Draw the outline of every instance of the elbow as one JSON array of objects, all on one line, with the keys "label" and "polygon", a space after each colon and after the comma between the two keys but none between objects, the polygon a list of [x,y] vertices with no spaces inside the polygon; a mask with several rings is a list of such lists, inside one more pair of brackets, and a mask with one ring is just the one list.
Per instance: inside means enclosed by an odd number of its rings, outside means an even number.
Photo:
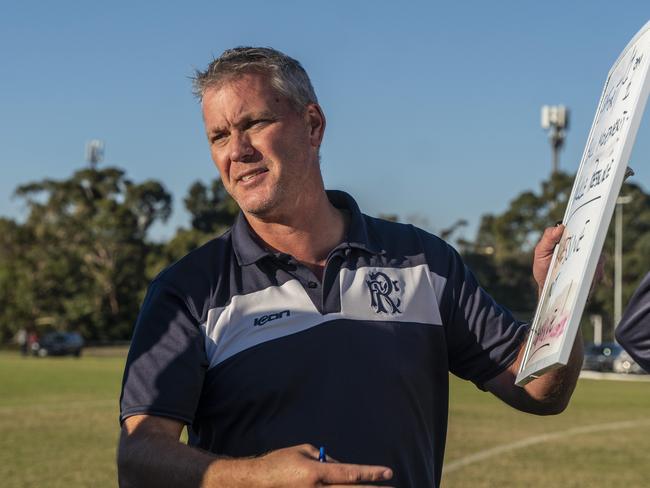
[{"label": "elbow", "polygon": [[536,385],[531,381],[530,387],[527,391],[531,399],[535,402],[537,409],[536,414],[546,416],[562,414],[568,407],[576,387],[582,361],[582,355],[575,354],[570,365],[561,369],[556,373],[550,373],[547,378],[541,377]]},{"label": "elbow", "polygon": [[549,416],[558,415],[564,412],[568,406],[568,402],[552,401],[533,401],[524,406],[513,406],[523,412],[539,416]]},{"label": "elbow", "polygon": [[547,416],[558,415],[565,411],[569,403],[570,397],[555,398],[549,397],[538,397],[531,395],[523,395],[515,401],[506,401],[510,406],[518,410],[529,414],[541,416]]},{"label": "elbow", "polygon": [[545,402],[540,405],[536,414],[542,416],[549,416],[558,415],[564,412],[567,408],[569,404],[569,399],[563,399],[561,400],[557,400],[550,402]]},{"label": "elbow", "polygon": [[531,397],[533,404],[530,413],[542,416],[549,416],[558,415],[564,412],[568,406],[574,389],[571,390],[558,392],[559,391],[552,392],[551,394],[535,398],[536,397]]}]

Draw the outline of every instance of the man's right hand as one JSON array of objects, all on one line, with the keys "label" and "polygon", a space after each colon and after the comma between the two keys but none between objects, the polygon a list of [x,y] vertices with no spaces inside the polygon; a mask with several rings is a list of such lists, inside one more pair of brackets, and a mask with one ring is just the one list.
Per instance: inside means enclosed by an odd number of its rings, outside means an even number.
[{"label": "man's right hand", "polygon": [[[255,486],[274,487],[294,487],[351,486],[360,487],[367,483],[388,480],[392,478],[392,471],[387,467],[339,463],[339,462],[331,458],[326,462],[318,462],[319,450],[310,444],[306,444],[273,451],[263,456],[251,459],[251,474],[256,480]],[[218,460],[214,465],[214,469],[219,469],[220,462]]]},{"label": "man's right hand", "polygon": [[139,415],[125,419],[118,449],[118,474],[121,487],[150,487],[161,488],[168,487],[260,487],[264,488],[285,487],[303,487],[307,488],[327,486],[350,487],[377,486],[367,484],[392,479],[392,472],[388,467],[345,464],[331,458],[326,462],[318,462],[319,450],[307,444],[272,451],[262,456],[249,458],[219,458],[214,455],[178,442],[183,423],[168,418],[148,415]]}]

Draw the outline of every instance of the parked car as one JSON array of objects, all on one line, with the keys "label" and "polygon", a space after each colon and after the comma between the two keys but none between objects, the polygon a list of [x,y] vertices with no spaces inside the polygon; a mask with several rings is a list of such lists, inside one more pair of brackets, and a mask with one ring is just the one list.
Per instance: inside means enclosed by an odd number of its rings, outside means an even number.
[{"label": "parked car", "polygon": [[77,332],[52,332],[46,334],[36,342],[32,344],[32,353],[41,357],[59,355],[73,355],[77,357],[81,355],[84,344],[83,338]]},{"label": "parked car", "polygon": [[604,371],[614,371],[614,360],[623,352],[624,352],[621,346],[615,343],[603,343],[599,344],[590,344],[585,347],[584,360],[582,368],[581,369],[606,372]]},{"label": "parked car", "polygon": [[622,351],[622,353],[614,360],[613,364],[613,368],[614,372],[620,373],[624,373],[645,374],[645,371],[634,360],[626,351]]}]

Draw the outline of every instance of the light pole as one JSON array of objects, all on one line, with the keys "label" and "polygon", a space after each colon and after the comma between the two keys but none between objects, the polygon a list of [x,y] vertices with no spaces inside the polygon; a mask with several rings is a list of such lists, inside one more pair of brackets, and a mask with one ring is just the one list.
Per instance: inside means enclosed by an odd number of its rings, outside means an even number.
[{"label": "light pole", "polygon": [[620,321],[622,313],[622,252],[623,216],[623,205],[630,203],[633,197],[629,196],[618,196],[616,203],[615,238],[615,271],[614,304],[614,326],[616,327]]},{"label": "light pole", "polygon": [[549,131],[549,139],[552,151],[552,175],[558,171],[559,163],[559,153],[564,143],[566,135],[565,130],[568,130],[569,124],[569,110],[563,105],[552,106],[544,105],[541,110],[541,124],[542,128]]}]

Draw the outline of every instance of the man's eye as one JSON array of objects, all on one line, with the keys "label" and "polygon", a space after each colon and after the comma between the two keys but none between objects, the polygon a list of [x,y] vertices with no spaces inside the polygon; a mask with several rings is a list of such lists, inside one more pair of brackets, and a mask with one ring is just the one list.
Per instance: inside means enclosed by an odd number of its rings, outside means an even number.
[{"label": "man's eye", "polygon": [[226,135],[223,133],[215,133],[210,139],[210,141],[212,144],[217,143],[225,139]]},{"label": "man's eye", "polygon": [[256,120],[252,120],[248,125],[250,128],[257,127],[261,127],[269,123],[271,121],[268,119],[254,119]]}]

